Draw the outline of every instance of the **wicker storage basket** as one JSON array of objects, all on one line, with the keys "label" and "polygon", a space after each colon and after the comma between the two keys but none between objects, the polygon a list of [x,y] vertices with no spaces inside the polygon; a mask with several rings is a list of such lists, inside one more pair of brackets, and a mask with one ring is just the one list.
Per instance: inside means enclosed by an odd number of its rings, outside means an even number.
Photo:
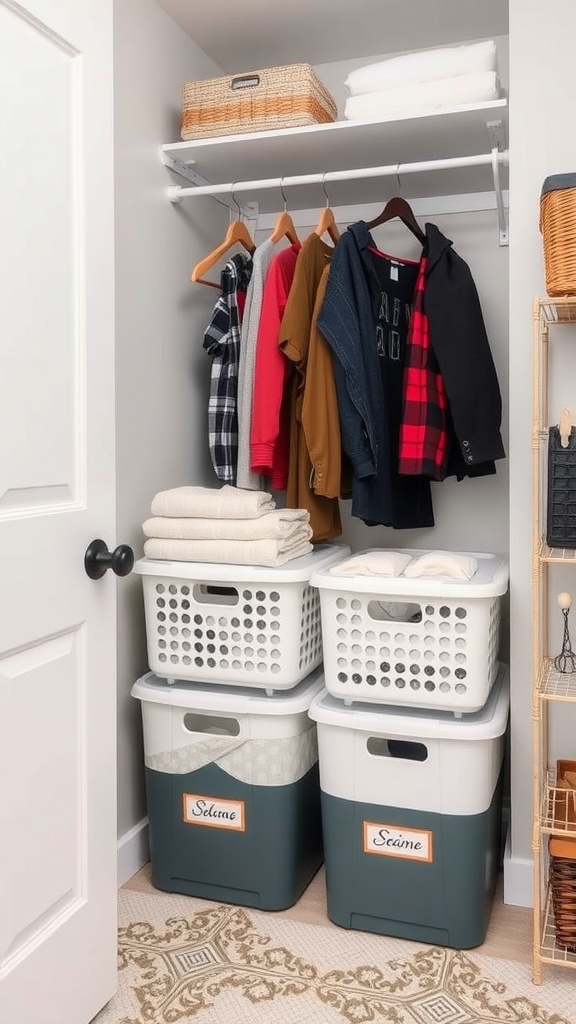
[{"label": "wicker storage basket", "polygon": [[[576,952],[576,839],[557,836],[551,836],[549,843],[550,865],[549,876],[555,925],[556,941],[558,945],[572,952]],[[576,774],[576,761],[561,759],[556,761],[556,782],[553,792],[553,815],[555,827],[561,830],[573,829],[576,822],[576,790],[573,785]]]},{"label": "wicker storage basket", "polygon": [[562,447],[560,433],[558,426],[549,427],[548,454],[547,502],[546,541],[550,547],[576,549],[576,429],[571,427],[567,448]]},{"label": "wicker storage basket", "polygon": [[337,107],[332,97],[319,80],[309,64],[293,64],[244,74],[185,83],[183,87],[181,138],[186,141],[201,138],[331,122],[337,118]]},{"label": "wicker storage basket", "polygon": [[546,289],[549,296],[554,297],[576,294],[576,172],[551,176],[545,179],[542,189],[540,203],[540,227],[543,237],[545,267]]},{"label": "wicker storage basket", "polygon": [[559,839],[554,837],[550,839],[549,845],[550,859],[550,882],[555,925],[556,941],[558,945],[572,952],[576,952],[576,840]]}]

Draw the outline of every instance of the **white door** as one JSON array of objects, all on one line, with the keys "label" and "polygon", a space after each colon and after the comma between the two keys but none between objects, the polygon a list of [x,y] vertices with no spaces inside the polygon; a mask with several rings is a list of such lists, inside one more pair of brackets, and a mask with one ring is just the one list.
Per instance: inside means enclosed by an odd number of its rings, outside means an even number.
[{"label": "white door", "polygon": [[0,0],[0,1024],[86,1024],[114,992],[116,964],[115,578],[111,572],[95,583],[83,572],[84,551],[93,538],[115,541],[112,51],[112,1],[105,0]]}]

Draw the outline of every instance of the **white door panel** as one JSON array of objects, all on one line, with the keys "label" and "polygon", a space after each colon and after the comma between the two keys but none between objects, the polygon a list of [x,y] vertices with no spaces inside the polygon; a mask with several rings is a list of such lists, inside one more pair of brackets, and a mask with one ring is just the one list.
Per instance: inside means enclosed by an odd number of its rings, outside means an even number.
[{"label": "white door panel", "polygon": [[114,992],[116,963],[115,577],[91,581],[84,572],[83,555],[93,537],[104,537],[112,548],[115,539],[112,47],[112,0],[0,0],[0,540],[0,1024],[86,1024]]}]

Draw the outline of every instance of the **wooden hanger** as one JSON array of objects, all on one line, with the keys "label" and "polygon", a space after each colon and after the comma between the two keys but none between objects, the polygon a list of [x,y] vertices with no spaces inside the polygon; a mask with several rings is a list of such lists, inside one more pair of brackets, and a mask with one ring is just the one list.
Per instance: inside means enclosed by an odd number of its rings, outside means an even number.
[{"label": "wooden hanger", "polygon": [[329,197],[323,180],[322,184],[326,200],[326,207],[321,211],[318,223],[314,233],[320,237],[327,232],[334,244],[339,240],[340,234],[333,212],[329,204]]},{"label": "wooden hanger", "polygon": [[[426,236],[420,227],[408,202],[400,195],[390,199],[386,204],[381,214],[367,225],[368,230],[372,230],[377,227],[395,218],[399,218],[404,224],[415,236],[423,246],[426,241]],[[401,189],[401,185],[399,175],[397,170],[396,175],[398,180],[399,192]]]},{"label": "wooden hanger", "polygon": [[[230,221],[224,241],[219,245],[208,255],[195,265],[191,273],[191,281],[220,289],[220,283],[208,280],[203,277],[222,257],[234,244],[239,243],[251,254],[255,251],[256,246],[245,223],[241,219]],[[232,196],[240,213],[240,208],[233,195]]]},{"label": "wooden hanger", "polygon": [[287,202],[281,182],[280,188],[284,204],[284,209],[278,216],[275,227],[269,239],[273,244],[277,244],[283,237],[287,237],[292,244],[298,243],[299,239],[291,216],[287,211]]}]

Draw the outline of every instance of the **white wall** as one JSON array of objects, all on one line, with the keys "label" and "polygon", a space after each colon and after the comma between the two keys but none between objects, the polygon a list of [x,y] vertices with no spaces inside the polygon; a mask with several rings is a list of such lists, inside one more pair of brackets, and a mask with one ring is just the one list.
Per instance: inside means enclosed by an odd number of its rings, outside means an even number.
[{"label": "white wall", "polygon": [[[228,217],[223,207],[210,198],[174,208],[164,196],[171,177],[159,158],[160,144],[178,139],[181,81],[222,73],[153,0],[116,0],[114,5],[115,65],[117,379],[117,455],[118,467],[117,540],[132,545],[137,555],[142,553],[141,521],[148,515],[151,497],[160,489],[187,483],[214,483],[207,447],[206,411],[210,361],[202,349],[202,338],[216,292],[190,283],[189,272],[195,261],[211,249],[223,234]],[[118,583],[118,835],[123,835],[145,815],[142,761],[140,708],[129,695],[131,684],[147,667],[140,578],[134,575]]]},{"label": "white wall", "polygon": [[[533,296],[545,296],[541,239],[538,228],[539,196],[544,177],[551,173],[576,170],[576,137],[571,126],[576,8],[573,0],[510,0],[510,154],[511,158],[510,275],[510,547],[511,569],[512,806],[511,859],[506,866],[506,888],[509,899],[530,903],[532,894],[530,872],[532,824],[531,615],[531,387],[532,374],[531,341],[532,334],[531,311]],[[559,706],[553,714],[559,726],[555,731],[555,747],[567,757],[574,756],[575,717]],[[575,408],[576,373],[564,373],[564,388]],[[551,577],[551,591],[571,589],[565,578]],[[566,398],[558,394],[552,401],[551,412]]]}]

